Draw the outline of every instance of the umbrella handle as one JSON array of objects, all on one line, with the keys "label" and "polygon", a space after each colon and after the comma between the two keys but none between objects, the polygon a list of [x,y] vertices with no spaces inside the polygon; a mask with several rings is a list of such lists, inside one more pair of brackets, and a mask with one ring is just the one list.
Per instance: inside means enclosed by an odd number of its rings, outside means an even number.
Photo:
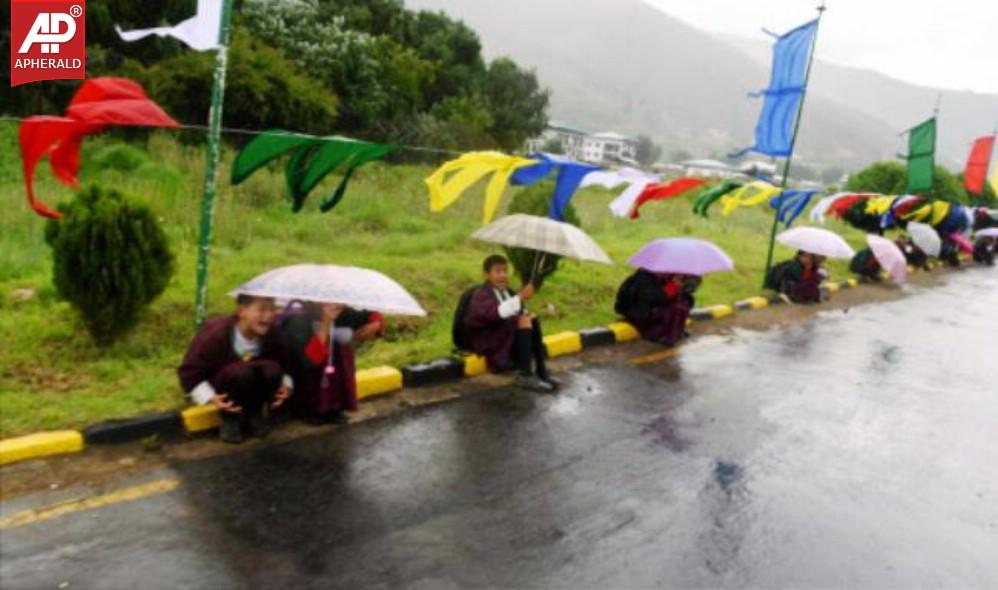
[{"label": "umbrella handle", "polygon": [[532,266],[532,270],[528,280],[528,282],[535,282],[538,274],[543,268],[544,261],[546,254],[539,251],[535,251],[535,255],[534,262]]},{"label": "umbrella handle", "polygon": [[323,379],[323,385],[327,387],[329,376],[335,374],[336,370],[334,364],[335,328],[335,324],[334,322],[330,324],[328,352],[327,364],[324,370]]}]

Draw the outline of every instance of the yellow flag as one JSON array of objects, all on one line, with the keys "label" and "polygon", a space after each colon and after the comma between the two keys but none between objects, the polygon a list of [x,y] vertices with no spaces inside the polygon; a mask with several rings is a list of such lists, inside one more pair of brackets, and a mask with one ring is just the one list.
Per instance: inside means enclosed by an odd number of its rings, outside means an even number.
[{"label": "yellow flag", "polygon": [[877,196],[867,200],[865,209],[865,213],[871,215],[884,215],[890,208],[894,200],[895,196]]},{"label": "yellow flag", "polygon": [[934,227],[943,222],[950,213],[950,203],[945,201],[935,201],[932,205],[932,215],[930,224]]},{"label": "yellow flag", "polygon": [[740,206],[755,206],[767,201],[780,193],[781,189],[766,182],[762,181],[754,181],[743,186],[727,194],[721,198],[721,203],[723,207],[722,214],[728,215]]},{"label": "yellow flag", "polygon": [[439,212],[452,204],[468,189],[488,175],[492,175],[485,189],[485,200],[483,212],[483,223],[487,224],[491,221],[511,175],[519,168],[537,163],[536,161],[491,151],[468,152],[454,160],[446,162],[425,180],[430,196],[430,211]]}]

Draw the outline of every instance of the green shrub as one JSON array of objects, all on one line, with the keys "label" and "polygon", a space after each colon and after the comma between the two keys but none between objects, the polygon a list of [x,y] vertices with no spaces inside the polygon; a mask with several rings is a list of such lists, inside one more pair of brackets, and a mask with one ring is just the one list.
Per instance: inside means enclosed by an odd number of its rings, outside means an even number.
[{"label": "green shrub", "polygon": [[46,227],[46,240],[53,251],[53,281],[58,294],[71,304],[98,345],[106,346],[125,333],[137,323],[143,310],[165,289],[175,269],[174,258],[169,249],[166,235],[153,213],[145,206],[131,202],[118,192],[93,186],[80,192],[71,203],[59,206],[64,218],[49,221]]},{"label": "green shrub", "polygon": [[148,156],[144,151],[125,143],[116,143],[103,148],[94,155],[93,161],[97,169],[104,170],[113,170],[121,172],[132,172],[148,162]]},{"label": "green shrub", "polygon": [[[549,216],[554,188],[553,182],[541,182],[522,190],[515,195],[508,207],[507,214],[522,213],[544,217]],[[533,250],[520,248],[504,248],[506,255],[513,265],[521,282],[526,282],[532,273],[535,266],[539,260],[537,252]],[[557,269],[561,257],[545,253],[543,257],[543,263],[534,281],[535,287],[539,290],[546,279],[553,275]],[[582,227],[574,206],[570,203],[565,210],[565,221],[578,227]]]}]

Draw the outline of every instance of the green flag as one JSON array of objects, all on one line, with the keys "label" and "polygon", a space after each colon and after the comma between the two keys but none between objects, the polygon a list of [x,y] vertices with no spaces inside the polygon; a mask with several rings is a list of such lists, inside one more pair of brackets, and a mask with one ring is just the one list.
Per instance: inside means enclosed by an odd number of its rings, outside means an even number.
[{"label": "green flag", "polygon": [[908,162],[908,193],[917,193],[931,190],[933,184],[934,162],[934,154],[936,139],[936,120],[934,117],[909,130],[909,145],[907,158]]}]

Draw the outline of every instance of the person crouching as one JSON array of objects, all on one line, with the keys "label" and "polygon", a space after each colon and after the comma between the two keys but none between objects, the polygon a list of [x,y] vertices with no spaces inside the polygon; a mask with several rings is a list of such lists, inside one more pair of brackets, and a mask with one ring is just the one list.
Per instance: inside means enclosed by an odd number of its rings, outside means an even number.
[{"label": "person crouching", "polygon": [[699,277],[662,273],[654,273],[644,269],[639,269],[621,284],[616,297],[615,311],[635,327],[646,340],[666,346],[673,346],[686,334],[685,327],[694,303],[693,293],[699,284]]},{"label": "person crouching", "polygon": [[273,298],[240,295],[237,299],[237,311],[232,315],[205,322],[193,339],[177,371],[180,383],[193,402],[199,405],[213,404],[218,410],[221,418],[220,438],[226,443],[239,443],[243,440],[242,428],[245,422],[253,436],[265,437],[270,431],[269,411],[280,407],[292,393],[293,381],[289,374],[288,358],[280,333],[275,324],[276,308]]},{"label": "person crouching", "polygon": [[802,251],[798,251],[795,257],[774,266],[766,277],[766,287],[777,291],[791,301],[797,303],[820,303],[822,298],[821,283],[827,273],[822,266],[825,258],[821,256]]}]

